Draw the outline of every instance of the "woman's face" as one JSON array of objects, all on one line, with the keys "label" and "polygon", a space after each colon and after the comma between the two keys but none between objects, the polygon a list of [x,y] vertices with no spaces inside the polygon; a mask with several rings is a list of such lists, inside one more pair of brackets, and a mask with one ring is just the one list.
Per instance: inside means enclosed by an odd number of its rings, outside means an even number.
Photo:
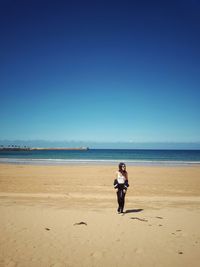
[{"label": "woman's face", "polygon": [[122,165],[122,170],[126,170],[126,166],[124,165]]}]

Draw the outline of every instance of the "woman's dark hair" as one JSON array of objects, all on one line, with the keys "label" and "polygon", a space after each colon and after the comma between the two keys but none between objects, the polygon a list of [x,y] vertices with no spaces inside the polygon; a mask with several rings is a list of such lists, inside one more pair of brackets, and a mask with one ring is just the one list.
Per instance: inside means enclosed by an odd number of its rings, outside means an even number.
[{"label": "woman's dark hair", "polygon": [[118,166],[119,168],[119,173],[120,171],[122,175],[123,174],[126,178],[127,177],[127,173],[126,168],[124,171],[122,168],[124,165],[126,167],[125,163],[121,162],[120,162]]}]

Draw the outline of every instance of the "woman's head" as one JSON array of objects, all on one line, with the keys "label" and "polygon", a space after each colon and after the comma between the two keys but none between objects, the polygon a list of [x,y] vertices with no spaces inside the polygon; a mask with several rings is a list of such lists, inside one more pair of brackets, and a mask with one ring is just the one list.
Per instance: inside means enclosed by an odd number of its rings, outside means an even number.
[{"label": "woman's head", "polygon": [[119,162],[119,171],[121,172],[125,172],[126,171],[126,167],[125,163],[121,162],[120,164]]}]

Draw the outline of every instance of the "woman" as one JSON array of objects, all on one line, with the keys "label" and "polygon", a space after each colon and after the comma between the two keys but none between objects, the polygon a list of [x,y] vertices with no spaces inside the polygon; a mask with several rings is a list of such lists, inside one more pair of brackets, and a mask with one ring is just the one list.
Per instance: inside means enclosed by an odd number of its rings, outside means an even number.
[{"label": "woman", "polygon": [[116,174],[116,179],[114,181],[114,188],[116,189],[118,204],[119,205],[117,210],[119,214],[120,213],[123,213],[124,206],[125,200],[125,196],[128,186],[129,188],[128,179],[128,174],[126,170],[126,165],[123,163],[119,163],[119,169]]}]

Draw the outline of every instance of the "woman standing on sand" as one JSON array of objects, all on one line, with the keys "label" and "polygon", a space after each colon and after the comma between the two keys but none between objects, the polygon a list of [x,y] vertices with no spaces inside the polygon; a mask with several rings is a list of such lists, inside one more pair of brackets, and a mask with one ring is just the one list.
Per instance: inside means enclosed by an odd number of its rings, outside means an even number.
[{"label": "woman standing on sand", "polygon": [[117,211],[119,213],[123,213],[124,205],[125,201],[125,197],[128,186],[129,188],[128,179],[128,174],[126,170],[126,166],[123,162],[119,163],[119,169],[116,174],[116,179],[114,181],[114,187],[116,191],[117,195],[118,205],[119,205]]}]

